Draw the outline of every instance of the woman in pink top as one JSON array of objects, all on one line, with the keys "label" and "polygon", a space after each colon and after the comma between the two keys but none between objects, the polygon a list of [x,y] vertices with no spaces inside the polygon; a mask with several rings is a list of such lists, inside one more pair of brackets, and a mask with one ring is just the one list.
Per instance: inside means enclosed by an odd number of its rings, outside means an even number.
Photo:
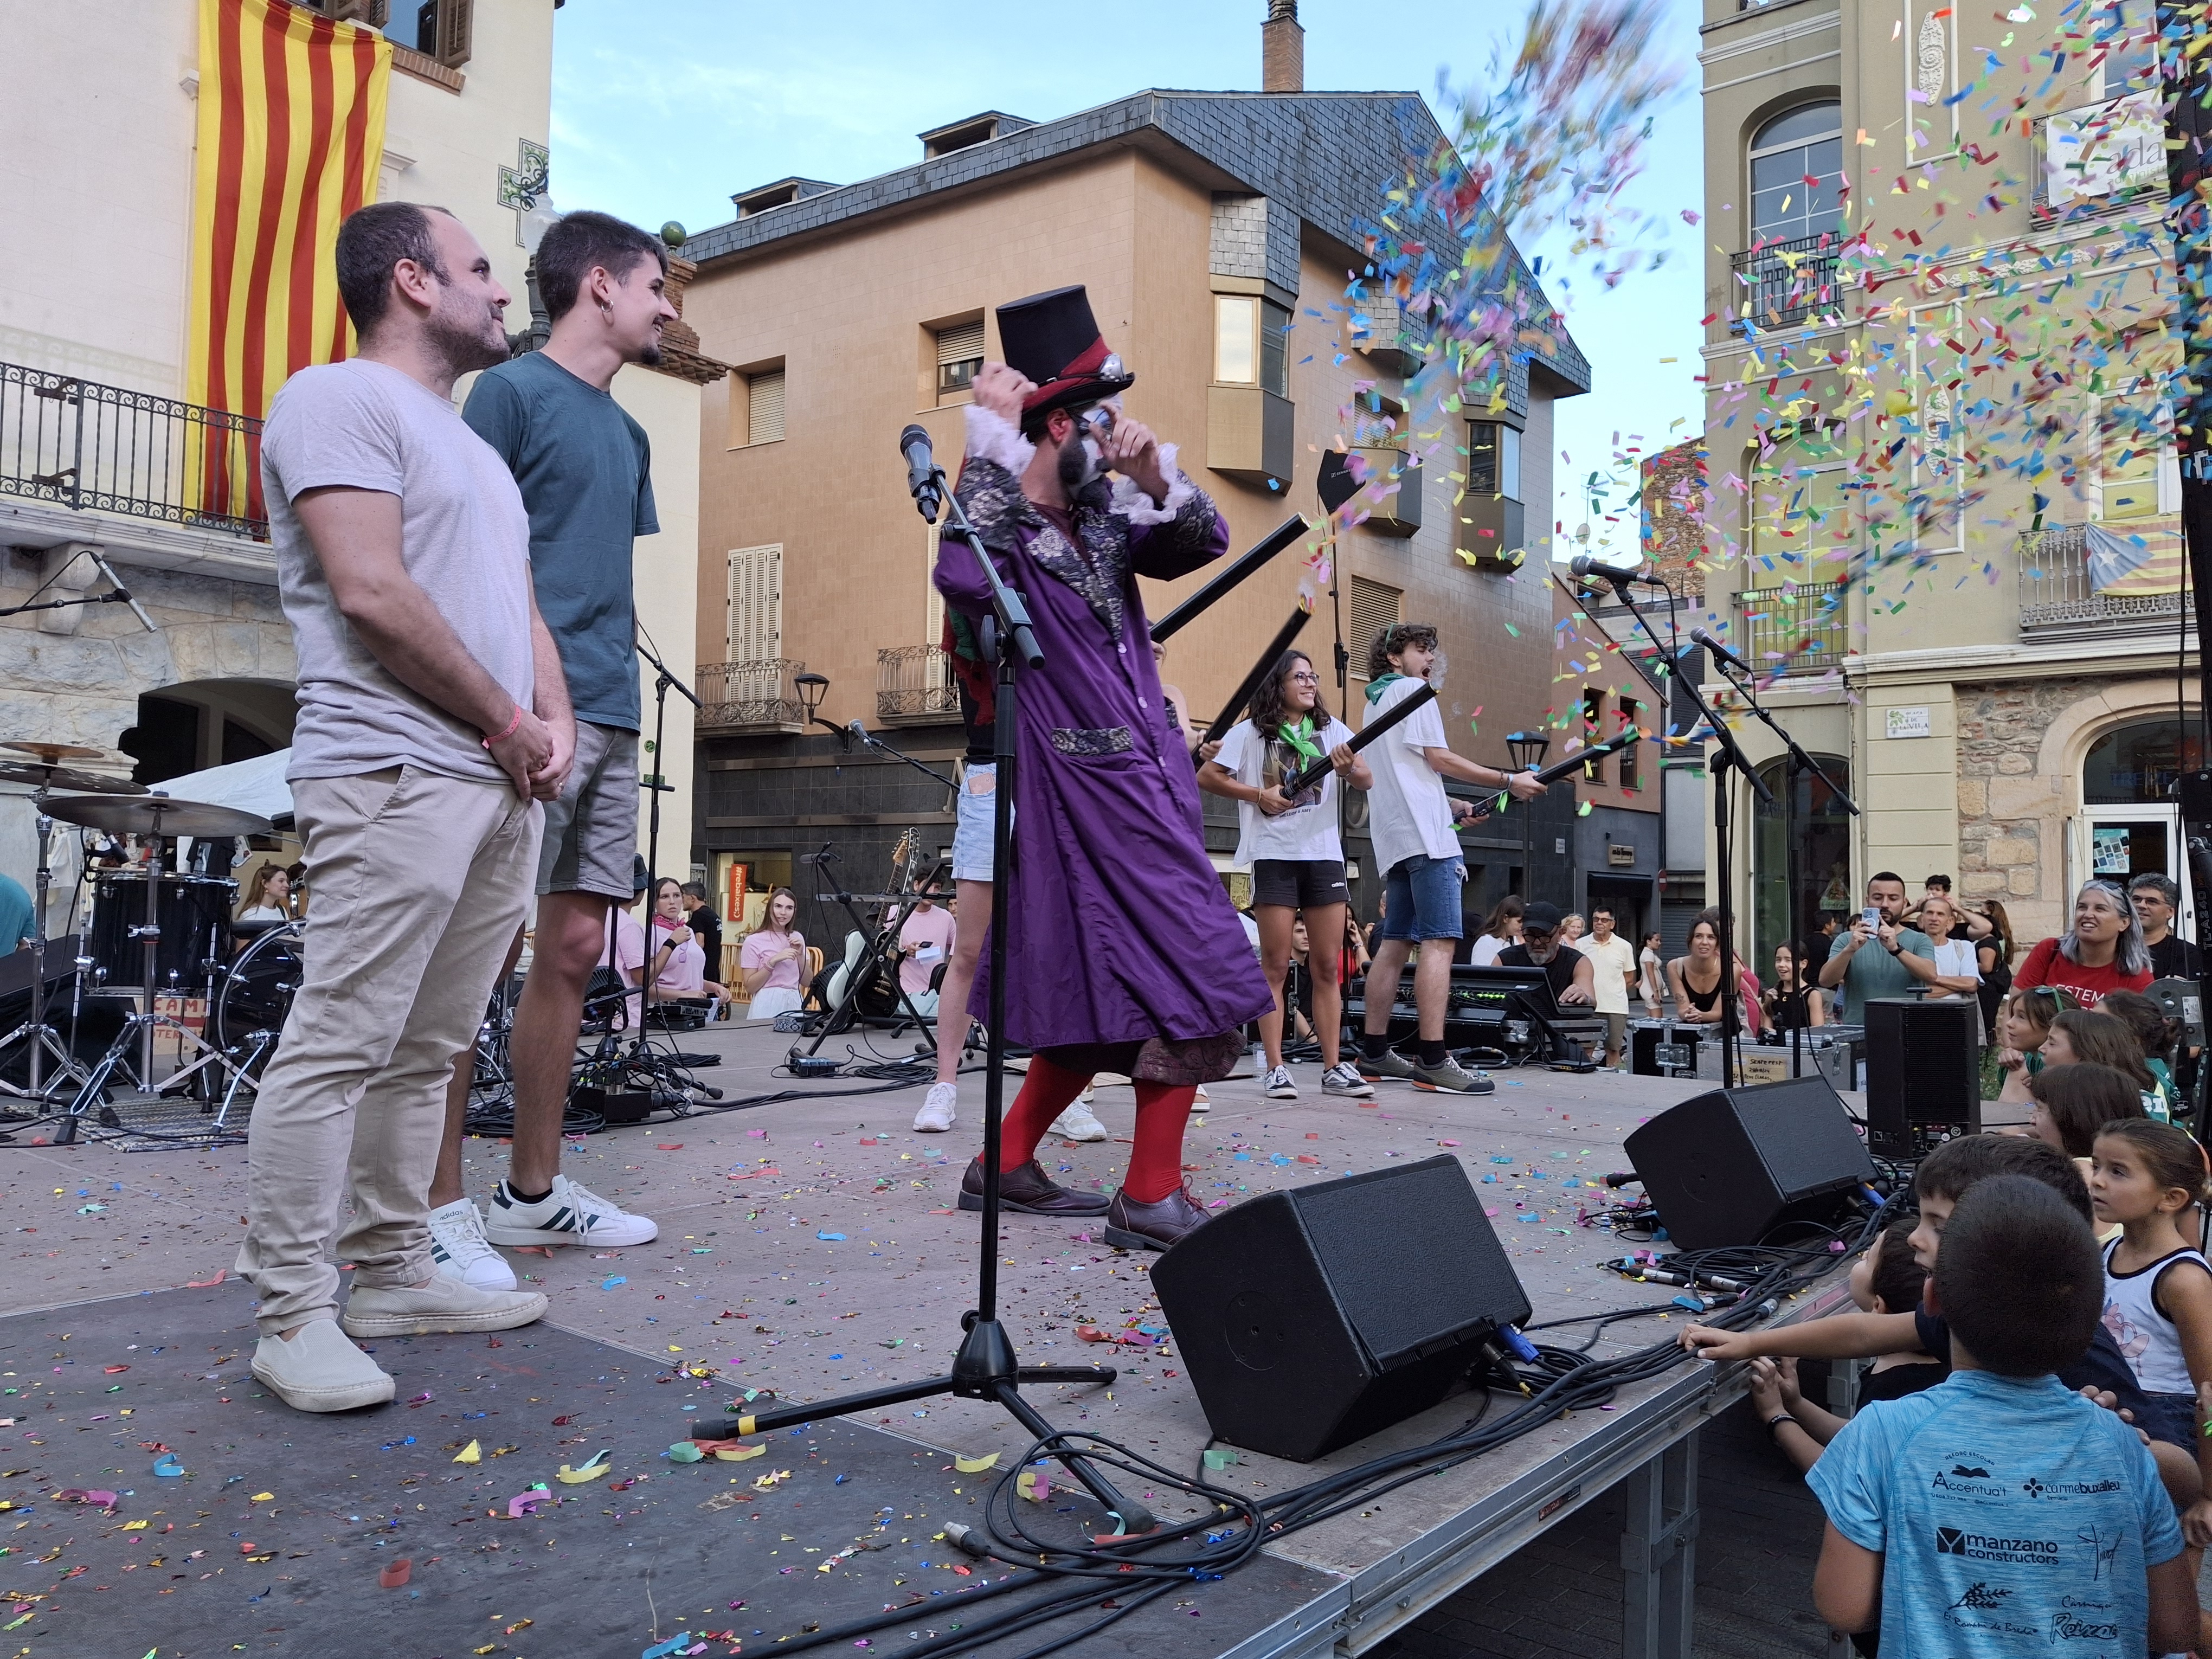
[{"label": "woman in pink top", "polygon": [[684,911],[681,884],[665,877],[656,884],[653,919],[653,971],[650,976],[655,1001],[709,998],[714,1006],[708,1013],[709,1019],[720,1018],[721,1007],[731,1000],[726,987],[704,978],[705,953]]},{"label": "woman in pink top", "polygon": [[739,953],[743,988],[750,1001],[748,1018],[760,1021],[803,1006],[802,966],[806,958],[806,941],[792,926],[796,915],[796,900],[788,889],[776,888],[769,896],[762,927],[744,939]]}]

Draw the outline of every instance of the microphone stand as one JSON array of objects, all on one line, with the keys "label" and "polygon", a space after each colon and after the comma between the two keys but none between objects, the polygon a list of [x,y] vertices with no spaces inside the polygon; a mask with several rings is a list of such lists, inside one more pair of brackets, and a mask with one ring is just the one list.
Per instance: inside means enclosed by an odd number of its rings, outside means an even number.
[{"label": "microphone stand", "polygon": [[1713,788],[1714,820],[1717,836],[1715,878],[1721,900],[1717,905],[1721,975],[1722,1076],[1723,1087],[1735,1086],[1738,1077],[1741,1016],[1736,1004],[1741,988],[1735,961],[1732,900],[1729,775],[1731,769],[1740,771],[1759,800],[1771,808],[1775,804],[1771,793],[1757,775],[1734,736],[1705,699],[1695,678],[1681,671],[1680,649],[1662,646],[1652,626],[1628,589],[1633,579],[1620,573],[1597,572],[1611,586],[1653,646],[1673,667],[1673,676],[1701,715],[1718,750],[1708,762]]},{"label": "microphone stand", "polygon": [[858,720],[846,726],[837,727],[817,715],[815,722],[837,731],[841,735],[856,738],[870,748],[920,771],[951,793],[957,795],[957,787],[953,781],[915,757],[904,752],[876,734],[869,732]]},{"label": "microphone stand", "polygon": [[[655,690],[656,710],[651,771],[641,773],[641,787],[649,793],[647,850],[647,902],[637,1028],[632,1038],[630,1065],[644,1066],[659,1084],[659,1063],[651,1054],[648,1013],[654,1000],[653,978],[654,892],[659,880],[657,862],[661,820],[661,795],[675,792],[660,771],[664,756],[666,697],[672,688],[703,713],[702,702],[641,638],[634,638],[634,649],[656,671]],[[679,1074],[679,1088],[697,1087],[716,1099],[721,1091],[705,1088],[690,1077],[689,1068],[672,1059],[668,1067]],[[616,922],[611,909],[609,963],[617,961],[613,946]],[[680,1054],[672,1037],[671,1054]],[[687,1092],[681,1097],[687,1107],[690,1102]]]},{"label": "microphone stand", "polygon": [[[1746,708],[1783,742],[1788,755],[1788,775],[1782,809],[1786,882],[1785,924],[1802,1000],[1807,991],[1805,964],[1794,910],[1799,890],[1799,848],[1795,835],[1795,803],[1799,783],[1807,776],[1819,779],[1853,817],[1860,815],[1860,809],[1786,730],[1757,702],[1755,679],[1747,673],[1734,672],[1715,659],[1743,701]],[[1803,1024],[1800,1019],[1791,1032],[1791,1077],[1801,1077]]]},{"label": "microphone stand", "polygon": [[[1038,1442],[1051,1444],[1055,1460],[1107,1510],[1124,1537],[1148,1533],[1158,1524],[1146,1506],[1122,1493],[1022,1396],[1024,1383],[1111,1383],[1117,1374],[1114,1368],[1092,1366],[1021,1366],[997,1313],[1001,1131],[1006,1051],[1005,1017],[1013,799],[1018,757],[1019,674],[1044,665],[1024,598],[1006,584],[939,467],[912,486],[925,521],[934,523],[939,501],[948,519],[943,538],[957,538],[971,552],[988,587],[990,615],[982,619],[981,647],[997,662],[994,754],[997,766],[994,818],[994,915],[990,934],[981,1216],[978,1243],[978,1306],[963,1316],[963,1337],[948,1375],[737,1418],[738,1434],[769,1433],[831,1417],[863,1413],[944,1394],[998,1403]],[[727,1423],[700,1422],[693,1425],[695,1437],[721,1438],[729,1433]]]}]

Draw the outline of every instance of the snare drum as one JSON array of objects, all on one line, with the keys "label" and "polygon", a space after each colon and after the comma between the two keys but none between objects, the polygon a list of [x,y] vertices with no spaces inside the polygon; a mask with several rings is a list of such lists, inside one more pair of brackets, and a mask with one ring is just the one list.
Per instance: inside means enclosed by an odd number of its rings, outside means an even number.
[{"label": "snare drum", "polygon": [[[236,882],[213,878],[163,873],[155,915],[161,932],[155,958],[155,989],[197,988],[205,980],[209,961],[221,963],[228,955],[228,931],[238,890]],[[132,933],[145,925],[148,875],[144,871],[106,871],[97,875],[91,941],[92,957],[104,986],[144,988],[143,945]]]}]

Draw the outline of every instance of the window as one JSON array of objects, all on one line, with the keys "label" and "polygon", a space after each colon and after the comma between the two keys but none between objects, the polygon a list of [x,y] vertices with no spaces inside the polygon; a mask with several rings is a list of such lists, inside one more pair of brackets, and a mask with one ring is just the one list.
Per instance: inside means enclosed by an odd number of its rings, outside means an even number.
[{"label": "window", "polygon": [[[1618,786],[1623,792],[1634,793],[1640,787],[1639,760],[1641,739],[1626,746],[1618,752]],[[1624,732],[1639,727],[1642,711],[1640,703],[1624,697],[1619,700],[1619,729]]]},{"label": "window", "polygon": [[1351,441],[1353,447],[1370,448],[1403,448],[1406,427],[1403,404],[1373,391],[1356,394],[1352,402]]},{"label": "window", "polygon": [[2179,474],[2173,434],[2173,410],[2168,393],[2169,378],[2181,365],[2179,337],[2161,331],[2135,334],[2124,342],[2104,388],[2092,381],[2098,453],[2091,507],[2100,522],[2128,521],[2179,512]]},{"label": "window", "polygon": [[936,331],[937,396],[940,403],[948,398],[969,392],[985,357],[985,326],[980,317],[971,321],[949,325]]},{"label": "window", "polygon": [[1755,241],[1770,244],[1815,239],[1838,229],[1841,222],[1843,173],[1840,104],[1829,102],[1802,106],[1768,121],[1753,137],[1750,151],[1751,228]]},{"label": "window", "polygon": [[1797,566],[1796,580],[1808,580],[1804,567],[1838,547],[1852,545],[1856,535],[1848,508],[1846,459],[1837,440],[1820,428],[1809,426],[1788,432],[1763,453],[1754,452],[1749,470],[1753,484],[1747,502],[1749,550],[1768,573]]},{"label": "window", "polygon": [[1522,434],[1517,428],[1498,422],[1471,422],[1467,491],[1470,497],[1501,497],[1509,501],[1522,501],[1521,453]]},{"label": "window", "polygon": [[1216,381],[1224,385],[1256,385],[1279,396],[1286,396],[1287,331],[1291,321],[1288,309],[1256,295],[1216,295]]},{"label": "window", "polygon": [[[1582,723],[1581,741],[1586,748],[1602,741],[1602,727],[1606,694],[1602,689],[1586,689],[1582,698]],[[1606,782],[1602,761],[1592,761],[1585,763],[1583,771],[1586,781],[1601,786]]]},{"label": "window", "polygon": [[416,13],[416,49],[448,68],[459,68],[471,58],[473,0],[422,0]]},{"label": "window", "polygon": [[2085,33],[2088,35],[2087,90],[2094,96],[2108,99],[2158,88],[2155,43],[2158,31],[2152,0],[2101,0],[2088,11]]},{"label": "window", "polygon": [[781,544],[731,550],[729,556],[725,660],[734,663],[770,660],[781,656]]},{"label": "window", "polygon": [[781,366],[749,374],[744,377],[746,424],[745,444],[752,445],[779,441],[785,437],[785,408],[786,374]]},{"label": "window", "polygon": [[1367,678],[1368,651],[1379,633],[1400,621],[1402,590],[1355,575],[1350,579],[1350,620],[1347,646],[1352,656],[1351,671],[1355,678]]}]

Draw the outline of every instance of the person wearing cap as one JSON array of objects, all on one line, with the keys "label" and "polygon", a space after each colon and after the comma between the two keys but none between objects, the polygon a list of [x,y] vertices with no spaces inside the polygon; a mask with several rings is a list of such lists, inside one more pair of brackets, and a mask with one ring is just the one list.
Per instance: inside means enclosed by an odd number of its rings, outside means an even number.
[{"label": "person wearing cap", "polygon": [[1544,971],[1556,1002],[1562,1006],[1595,1007],[1595,964],[1589,956],[1574,947],[1565,937],[1561,912],[1557,906],[1544,901],[1530,902],[1523,913],[1521,939],[1498,954],[1498,967],[1535,967]]},{"label": "person wearing cap", "polygon": [[[1000,1170],[1006,1208],[1053,1216],[1104,1215],[1104,1242],[1125,1248],[1165,1249],[1206,1219],[1182,1182],[1182,1140],[1196,1085],[1228,1077],[1243,1054],[1241,1029],[1274,1002],[1201,841],[1195,775],[1182,732],[1163,696],[1136,576],[1174,579],[1218,558],[1228,547],[1228,528],[1212,501],[1178,469],[1176,450],[1121,410],[1118,396],[1134,381],[1101,336],[1081,286],[1018,300],[996,312],[1004,361],[987,362],[975,379],[957,496],[1007,583],[1025,595],[1043,667],[1023,670],[1013,799],[1016,840],[1007,929],[1005,1036],[1035,1054],[1004,1125]],[[1121,1188],[1110,1202],[1054,1184],[1033,1155],[1048,1125],[1099,1071],[1131,1077],[1138,1101],[1133,1146]],[[949,537],[941,542],[933,580],[947,603],[954,671],[983,719],[994,719],[993,667],[977,647],[975,622],[989,612],[989,586],[969,548]],[[961,1208],[982,1207],[980,1157],[963,1181]],[[971,1012],[983,1015],[990,990],[988,957],[971,992]]]}]

